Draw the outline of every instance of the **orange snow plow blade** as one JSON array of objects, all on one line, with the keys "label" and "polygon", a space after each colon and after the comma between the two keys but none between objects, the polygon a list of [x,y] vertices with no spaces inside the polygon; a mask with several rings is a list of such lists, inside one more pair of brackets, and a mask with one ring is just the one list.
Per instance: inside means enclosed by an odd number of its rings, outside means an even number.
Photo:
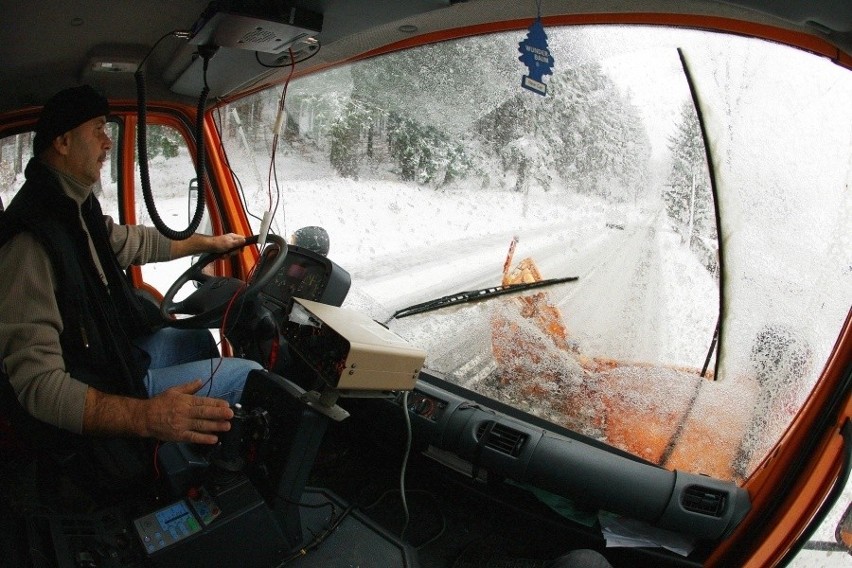
[{"label": "orange snow plow blade", "polygon": [[[583,355],[577,342],[573,341],[559,309],[553,304],[547,290],[511,297],[494,311],[491,322],[493,354],[496,362],[499,383],[529,401],[531,412],[541,413],[572,430],[595,438],[669,469],[686,469],[721,478],[742,479],[745,465],[739,455],[742,438],[748,427],[758,390],[756,381],[750,396],[744,396],[739,384],[738,405],[724,405],[719,402],[731,398],[715,396],[717,389],[734,388],[728,383],[712,381],[712,375],[701,378],[699,369],[662,366]],[[502,282],[503,286],[542,281],[543,277],[534,260],[527,257],[511,268],[517,241],[516,237],[511,243],[504,267]],[[665,385],[665,396],[659,396],[661,383]]]}]

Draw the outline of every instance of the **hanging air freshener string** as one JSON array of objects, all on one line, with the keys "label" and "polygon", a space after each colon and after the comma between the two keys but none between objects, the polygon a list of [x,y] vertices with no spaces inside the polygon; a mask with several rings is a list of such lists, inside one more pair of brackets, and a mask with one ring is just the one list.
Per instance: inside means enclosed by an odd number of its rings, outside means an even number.
[{"label": "hanging air freshener string", "polygon": [[537,10],[536,18],[528,30],[527,37],[519,43],[520,60],[528,69],[528,75],[523,75],[521,86],[540,95],[546,95],[547,86],[543,81],[543,76],[552,74],[554,60],[550,53],[547,42],[547,37],[541,19],[541,0],[537,0],[536,4]]}]

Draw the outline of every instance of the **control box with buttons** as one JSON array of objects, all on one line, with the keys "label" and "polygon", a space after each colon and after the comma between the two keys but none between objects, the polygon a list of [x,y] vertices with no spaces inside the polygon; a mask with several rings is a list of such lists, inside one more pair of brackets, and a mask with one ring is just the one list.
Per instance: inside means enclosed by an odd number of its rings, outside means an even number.
[{"label": "control box with buttons", "polygon": [[192,512],[186,500],[182,500],[134,520],[134,524],[145,551],[150,555],[176,543],[201,530],[201,524]]},{"label": "control box with buttons", "polygon": [[[278,564],[288,548],[283,536],[278,520],[246,476],[239,474],[225,481],[191,487],[185,490],[184,497],[168,505],[134,519],[133,524],[146,556],[146,566],[153,568],[205,568],[209,566],[270,566]],[[240,542],[242,546],[233,546],[233,542]]]},{"label": "control box with buttons", "polygon": [[438,422],[447,410],[447,402],[429,395],[415,388],[412,392],[408,402],[408,410],[416,415],[426,419],[432,422]]},{"label": "control box with buttons", "polygon": [[205,526],[209,525],[212,521],[220,515],[221,511],[219,507],[215,502],[209,492],[203,486],[190,488],[187,493],[187,499],[198,518]]}]

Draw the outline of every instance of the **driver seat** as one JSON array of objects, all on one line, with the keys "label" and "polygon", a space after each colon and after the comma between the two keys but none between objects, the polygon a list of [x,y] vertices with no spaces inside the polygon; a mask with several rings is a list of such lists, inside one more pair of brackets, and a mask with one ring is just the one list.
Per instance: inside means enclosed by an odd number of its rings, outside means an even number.
[{"label": "driver seat", "polygon": [[[67,506],[72,505],[61,492],[63,478],[71,482],[88,503],[78,503],[85,508],[111,505],[126,497],[129,491],[143,492],[153,478],[153,446],[146,440],[114,438],[97,438],[75,434],[48,424],[30,415],[19,402],[6,373],[0,367],[0,444],[4,449],[4,467],[17,469],[35,467],[37,501],[54,509],[60,504]],[[7,458],[6,448],[15,452]],[[17,479],[22,479],[18,471]]]}]

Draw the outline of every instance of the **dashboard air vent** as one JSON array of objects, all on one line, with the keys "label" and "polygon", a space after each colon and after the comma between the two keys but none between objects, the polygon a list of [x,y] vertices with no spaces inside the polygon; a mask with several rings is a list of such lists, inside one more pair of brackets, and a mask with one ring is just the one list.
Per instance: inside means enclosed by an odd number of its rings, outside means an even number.
[{"label": "dashboard air vent", "polygon": [[727,492],[694,485],[685,488],[681,498],[681,502],[684,509],[691,512],[717,517],[721,517],[724,512],[727,499]]},{"label": "dashboard air vent", "polygon": [[[527,439],[527,435],[523,433],[498,423],[494,423],[486,440],[484,445],[488,448],[513,457],[519,456],[524,444]],[[477,439],[480,440],[485,433],[490,423],[486,422],[478,427],[476,434]]]}]

